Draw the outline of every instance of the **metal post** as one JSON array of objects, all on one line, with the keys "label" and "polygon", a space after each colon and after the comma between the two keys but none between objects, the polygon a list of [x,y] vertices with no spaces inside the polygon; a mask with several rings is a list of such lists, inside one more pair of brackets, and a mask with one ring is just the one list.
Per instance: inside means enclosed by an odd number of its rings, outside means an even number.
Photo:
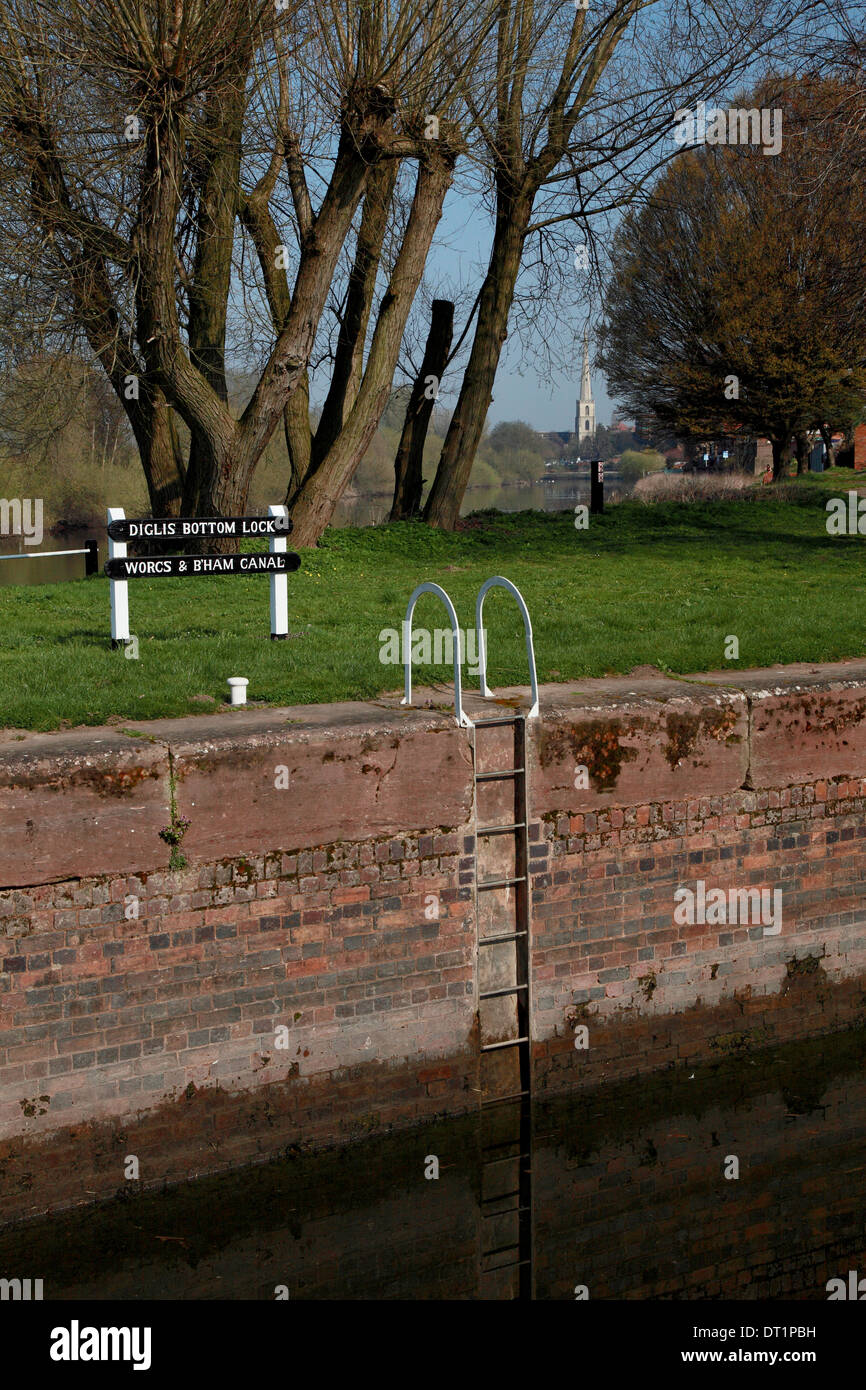
[{"label": "metal post", "polygon": [[493,693],[489,688],[487,682],[487,665],[486,632],[483,625],[483,606],[486,595],[491,587],[502,586],[516,598],[524,621],[525,641],[529,667],[531,691],[531,704],[526,719],[538,717],[539,707],[537,680],[532,629],[530,617],[523,596],[512,582],[501,576],[494,576],[487,580],[480,588],[476,597],[476,607],[475,620],[478,639],[480,678],[480,694],[486,698],[491,698]]},{"label": "metal post", "polygon": [[[111,631],[111,646],[112,650],[125,646],[130,641],[128,599],[128,580],[110,580]],[[108,547],[110,559],[125,559],[127,555],[127,546],[125,541],[115,541],[109,536]],[[108,508],[107,513],[108,522],[125,519],[125,512],[123,508]]]},{"label": "metal post", "polygon": [[87,540],[85,547],[85,577],[98,574],[98,543],[94,540]]},{"label": "metal post", "polygon": [[[286,640],[288,636],[288,597],[286,573],[270,574],[270,640]],[[286,553],[287,549],[286,533],[271,536],[269,542],[269,553]],[[267,515],[284,518],[288,523],[288,508],[283,504],[269,506]]]},{"label": "metal post", "polygon": [[597,515],[602,514],[604,510],[604,486],[603,463],[600,459],[592,459],[590,463],[590,515]]}]

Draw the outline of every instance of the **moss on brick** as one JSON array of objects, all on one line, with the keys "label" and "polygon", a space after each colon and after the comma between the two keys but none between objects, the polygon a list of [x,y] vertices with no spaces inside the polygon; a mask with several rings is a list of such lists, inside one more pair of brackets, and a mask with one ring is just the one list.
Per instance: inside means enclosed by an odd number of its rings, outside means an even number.
[{"label": "moss on brick", "polygon": [[701,737],[728,742],[739,741],[733,731],[737,723],[737,711],[733,707],[721,708],[705,708],[697,714],[671,713],[667,716],[666,727],[668,741],[663,753],[672,769],[683,761],[694,753]]},{"label": "moss on brick", "polygon": [[[575,764],[586,766],[592,788],[596,791],[610,791],[616,787],[624,763],[635,760],[638,751],[623,744],[624,731],[620,719],[602,719],[583,724],[566,724],[553,729],[542,727],[539,737],[539,760],[542,768],[573,758]],[[635,728],[644,725],[644,719],[633,722]]]}]

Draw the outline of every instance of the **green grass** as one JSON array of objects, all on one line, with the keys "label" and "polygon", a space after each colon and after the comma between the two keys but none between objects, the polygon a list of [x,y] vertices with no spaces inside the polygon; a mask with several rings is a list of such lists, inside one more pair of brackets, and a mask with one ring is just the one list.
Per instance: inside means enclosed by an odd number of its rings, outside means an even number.
[{"label": "green grass", "polygon": [[[779,499],[768,488],[734,502],[619,504],[578,532],[571,513],[478,514],[460,534],[446,534],[413,524],[332,531],[289,580],[291,641],[268,641],[268,581],[261,576],[129,581],[131,629],[139,638],[139,660],[109,650],[109,582],[101,577],[46,586],[0,588],[0,727],[41,729],[207,712],[223,705],[229,675],[248,676],[250,701],[290,704],[371,698],[402,685],[402,667],[381,664],[379,632],[400,626],[409,594],[422,579],[438,582],[451,594],[462,628],[473,626],[476,589],[489,576],[502,573],[521,588],[532,616],[539,682],[626,672],[645,662],[679,674],[803,661],[837,660],[866,654],[866,537],[831,537],[825,532],[825,499],[863,481],[863,475],[839,471],[798,481]],[[495,589],[485,602],[491,687],[526,682],[526,664],[520,615],[508,594]],[[416,609],[415,626],[446,627],[445,611],[433,596],[423,596]],[[414,667],[414,681],[452,680],[449,667]],[[740,660],[725,662],[723,645],[730,634],[739,637]],[[477,678],[463,673],[466,687],[477,690]]]}]

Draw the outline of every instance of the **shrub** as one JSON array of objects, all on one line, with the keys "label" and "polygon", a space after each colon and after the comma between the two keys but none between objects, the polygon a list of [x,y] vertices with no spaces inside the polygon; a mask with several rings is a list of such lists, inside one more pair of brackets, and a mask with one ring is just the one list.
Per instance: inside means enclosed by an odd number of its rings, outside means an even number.
[{"label": "shrub", "polygon": [[640,479],[635,486],[634,495],[637,500],[646,503],[674,501],[691,502],[706,500],[722,501],[743,499],[745,493],[756,480],[745,474],[705,475],[653,473]]},{"label": "shrub", "polygon": [[472,488],[482,487],[487,488],[498,488],[501,483],[500,477],[490,463],[480,456],[476,455],[471,472],[468,485]]},{"label": "shrub", "polygon": [[618,467],[622,477],[627,481],[636,481],[646,475],[663,469],[665,465],[664,456],[654,451],[645,451],[625,450],[621,456]]}]

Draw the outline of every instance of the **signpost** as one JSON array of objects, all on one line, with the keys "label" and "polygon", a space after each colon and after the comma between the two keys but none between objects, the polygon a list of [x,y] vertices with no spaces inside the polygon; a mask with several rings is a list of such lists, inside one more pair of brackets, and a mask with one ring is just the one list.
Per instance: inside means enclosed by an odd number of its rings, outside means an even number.
[{"label": "signpost", "polygon": [[[286,537],[293,527],[285,505],[272,505],[265,517],[140,519],[127,519],[122,508],[108,508],[109,557],[104,572],[110,580],[111,622],[111,645],[113,649],[129,644],[128,579],[140,578],[204,576],[215,574],[244,574],[267,573],[270,578],[270,602],[271,640],[284,640],[288,635],[288,596],[286,575],[300,568],[301,556],[287,550]],[[188,554],[129,558],[126,543],[131,540],[172,540],[181,542],[199,538],[239,538],[269,537],[269,553]]]},{"label": "signpost", "polygon": [[117,580],[140,577],[149,578],[164,576],[194,576],[221,573],[285,573],[298,570],[301,558],[296,554],[252,554],[232,553],[212,556],[196,555],[111,559],[106,563],[105,572],[109,578]]},{"label": "signpost", "polygon": [[156,520],[115,519],[110,521],[107,528],[111,540],[123,541],[152,539],[185,541],[192,539],[221,537],[240,538],[286,535],[292,530],[293,524],[285,508],[270,508],[273,514],[263,517],[208,518],[175,518]]}]

